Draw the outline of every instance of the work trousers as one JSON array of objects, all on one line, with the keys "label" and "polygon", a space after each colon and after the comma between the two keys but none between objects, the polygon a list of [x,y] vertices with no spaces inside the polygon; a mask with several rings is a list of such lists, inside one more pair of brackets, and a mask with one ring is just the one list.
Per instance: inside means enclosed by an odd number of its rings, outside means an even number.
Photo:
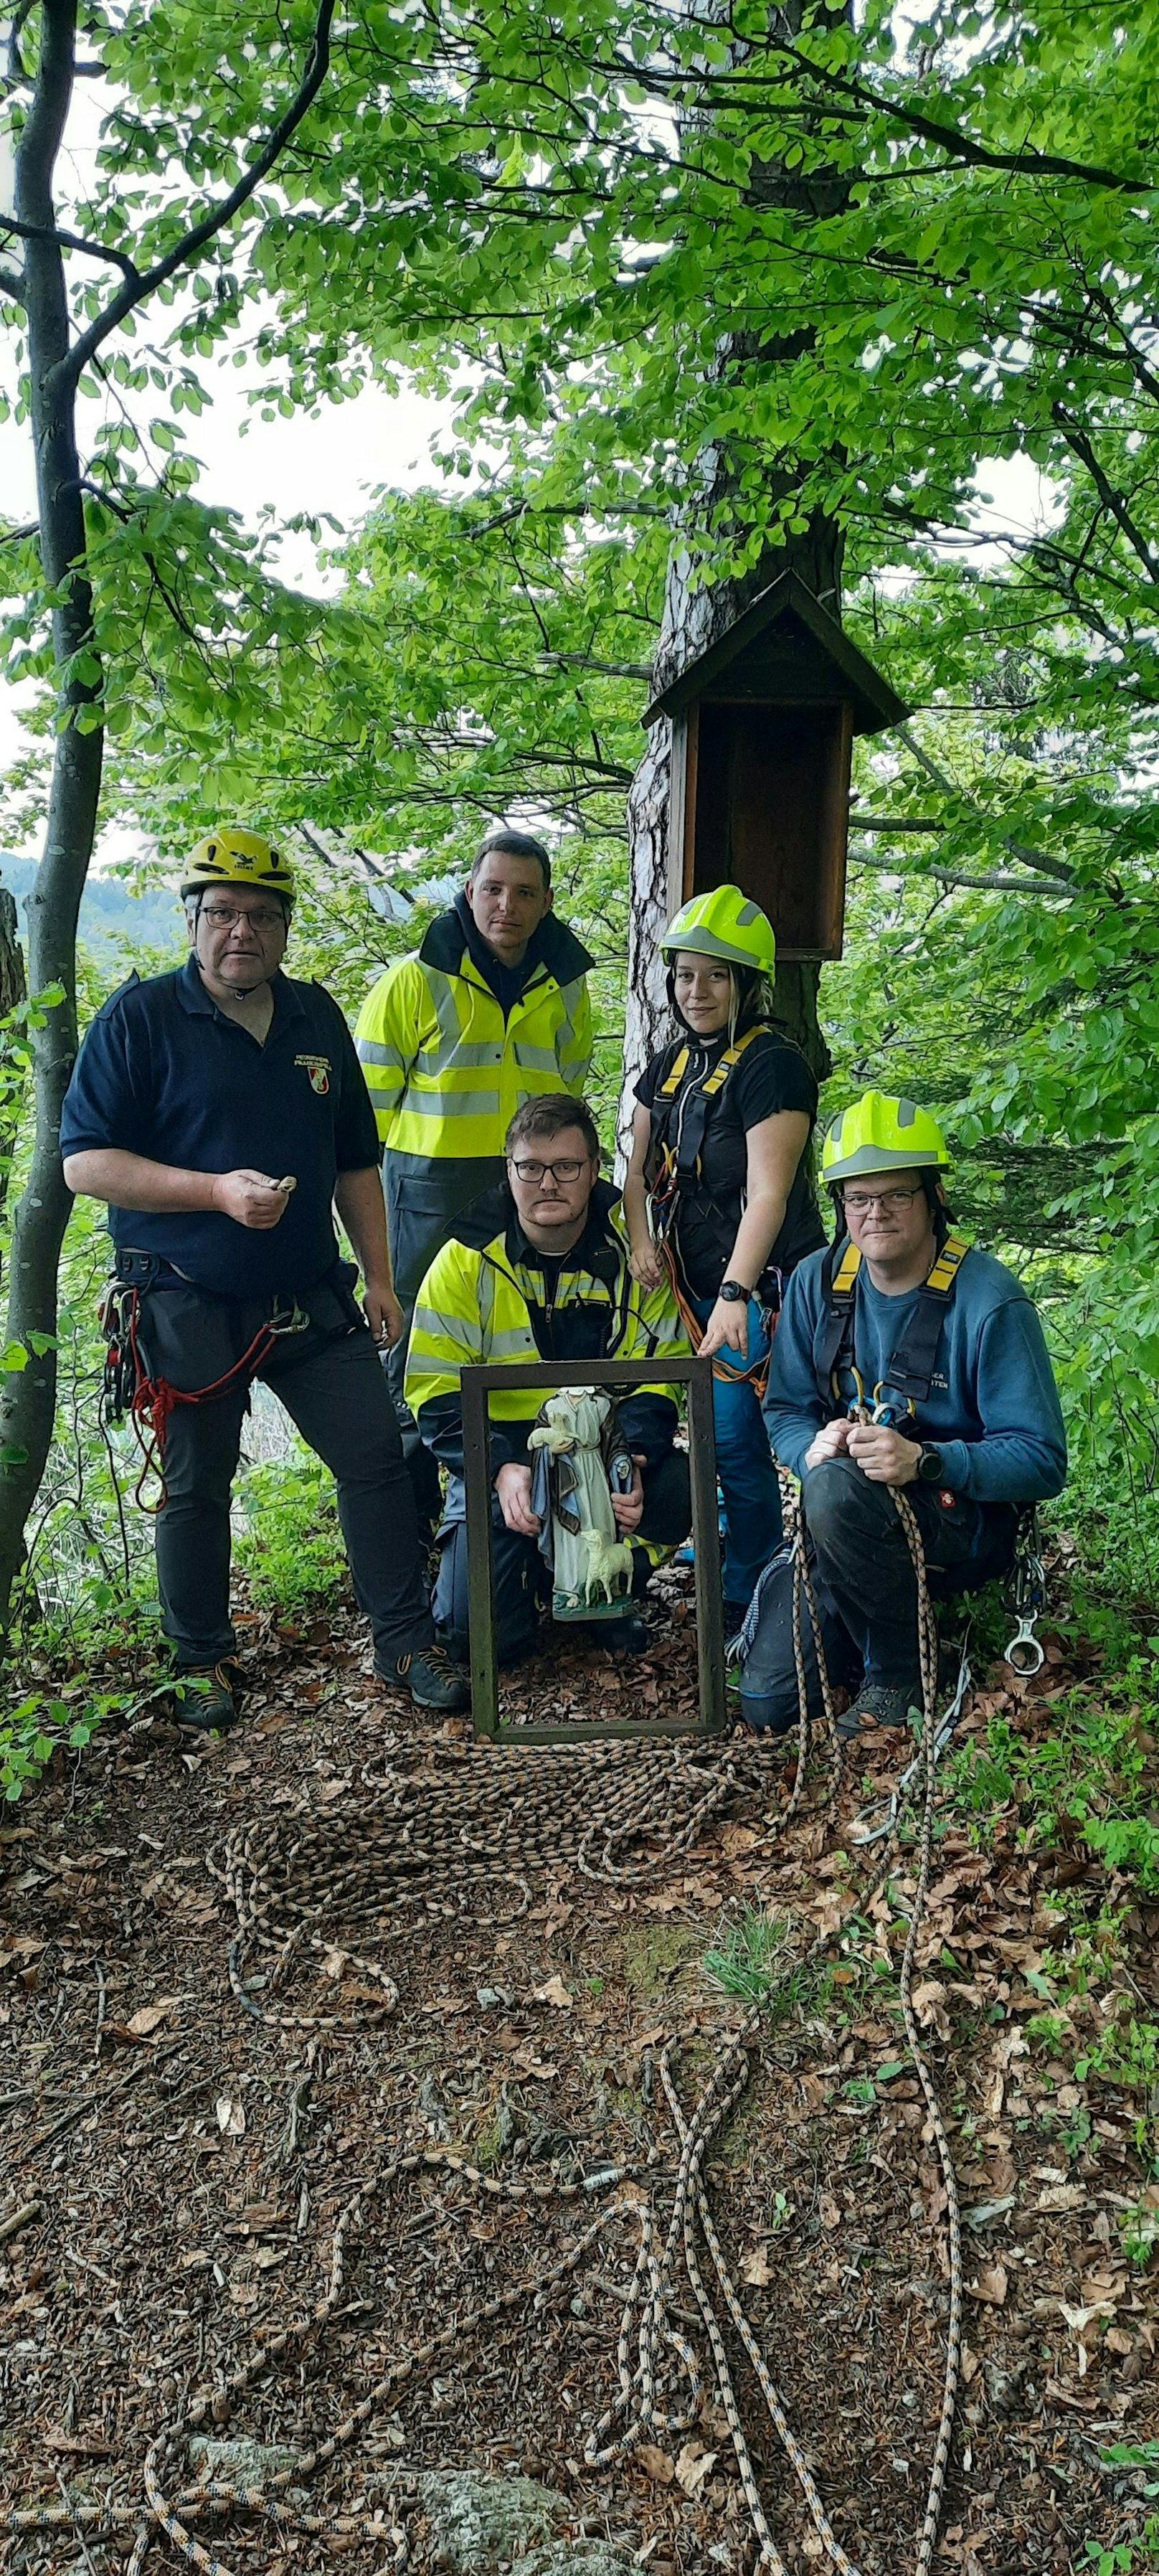
[{"label": "work trousers", "polygon": [[[307,1444],[335,1475],[339,1516],[357,1602],[371,1625],[377,1670],[389,1676],[400,1657],[431,1642],[433,1631],[423,1574],[413,1497],[392,1404],[374,1343],[349,1290],[325,1283],[298,1301],[311,1318],[306,1331],[279,1339],[257,1373],[276,1393]],[[239,1376],[217,1397],[175,1407],[168,1417],[164,1449],[165,1502],[156,1522],[156,1556],[164,1628],[180,1668],[209,1666],[235,1650],[229,1611],[231,1545],[230,1500],[248,1401],[248,1382]],[[244,1353],[270,1312],[270,1301],[220,1299],[183,1286],[143,1291],[138,1335],[149,1373],[188,1391],[216,1381]]]},{"label": "work trousers", "polygon": [[[540,1612],[550,1598],[551,1576],[536,1540],[507,1529],[497,1494],[492,1494],[492,1544],[494,1627],[497,1664],[511,1664],[533,1650],[537,1642]],[[448,1495],[448,1515],[440,1535],[440,1559],[433,1606],[439,1637],[458,1661],[469,1656],[468,1553],[462,1480],[453,1478]],[[674,1450],[651,1467],[643,1468],[644,1511],[635,1536],[664,1549],[678,1546],[689,1531],[691,1512],[688,1458]],[[633,1551],[633,1592],[638,1595],[645,1590],[652,1567],[643,1549]]]},{"label": "work trousers", "polygon": [[[724,1509],[725,1535],[723,1590],[729,1609],[746,1610],[759,1577],[780,1543],[782,1532],[780,1489],[758,1390],[743,1371],[767,1361],[771,1343],[770,1319],[756,1297],[749,1300],[747,1358],[722,1350],[713,1356],[713,1405],[717,1472]],[[708,1297],[689,1300],[701,1323],[706,1323],[717,1300]]]},{"label": "work trousers", "polygon": [[[863,1681],[911,1691],[920,1706],[916,1579],[906,1534],[889,1488],[869,1480],[853,1460],[841,1456],[806,1471],[802,1498],[825,1656],[831,1680],[850,1687]],[[944,1504],[933,1489],[911,1483],[904,1491],[922,1534],[932,1598],[942,1600],[973,1590],[1008,1568],[1012,1555],[1017,1516],[1013,1506],[980,1504],[961,1494]],[[793,1637],[793,1567],[787,1549],[770,1569],[762,1589],[752,1639],[744,1653],[739,1700],[748,1723],[782,1733],[797,1720],[798,1697]],[[802,1641],[811,1715],[820,1712],[821,1696],[811,1624],[802,1604]]]}]

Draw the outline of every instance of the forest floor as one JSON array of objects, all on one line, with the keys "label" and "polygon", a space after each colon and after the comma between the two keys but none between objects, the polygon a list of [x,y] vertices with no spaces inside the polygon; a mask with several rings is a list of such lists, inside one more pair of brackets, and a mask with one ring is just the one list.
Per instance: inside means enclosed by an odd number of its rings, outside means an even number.
[{"label": "forest floor", "polygon": [[[561,2255],[596,2215],[644,2186],[556,2192],[660,2151],[648,2184],[664,2223],[678,2154],[656,2064],[664,2040],[682,2032],[674,2073],[686,2101],[746,2005],[720,1978],[722,1956],[741,1985],[827,1934],[827,1955],[767,2020],[739,2105],[708,2154],[707,2190],[747,2311],[845,2551],[865,2576],[904,2576],[913,2567],[941,2395],[948,2299],[943,2193],[897,2005],[897,1973],[914,1875],[912,1836],[882,1892],[841,1928],[860,1874],[856,1820],[891,1788],[913,1748],[882,1736],[860,1746],[834,1796],[822,1765],[784,1833],[785,1748],[745,1747],[727,1795],[689,1845],[623,1882],[586,1876],[563,1848],[503,1916],[474,1879],[440,1912],[415,1903],[344,1933],[342,1899],[326,1914],[327,1941],[292,1960],[278,2002],[303,2018],[273,2027],[230,1991],[231,1903],[206,1861],[232,1835],[290,1840],[324,1821],[331,1851],[353,1856],[384,1771],[418,1804],[463,1782],[503,1802],[505,1753],[471,1749],[466,1722],[427,1720],[372,1678],[356,1622],[343,1610],[299,1633],[251,1620],[252,1689],[232,1735],[197,1743],[166,1724],[99,1736],[22,1805],[0,1848],[7,1912],[0,1938],[0,2345],[2,2506],[141,2500],[144,2456],[159,2428],[208,2391],[210,2430],[306,2448],[350,2413],[403,2347],[453,2332],[309,2482],[313,2510],[373,2508],[402,2465],[529,2473],[564,2494],[574,2534],[604,2534],[655,2576],[751,2568],[752,2533],[704,2334],[682,2273],[677,2305],[702,2373],[698,2419],[600,2468],[584,2465],[585,2438],[616,2393],[616,2339],[636,2235],[615,2218],[572,2275],[473,2332],[468,2312]],[[940,1818],[916,1993],[964,2201],[965,2367],[936,2562],[965,2576],[1037,2576],[1044,2571],[1151,2566],[1145,2469],[1105,2454],[1159,2438],[1155,2063],[1106,2034],[1155,2031],[1158,1916],[1064,1827],[1048,1843],[1009,1797],[987,1813],[955,1799],[951,1774]],[[577,1648],[507,1680],[511,1716],[691,1706],[694,1670],[689,1592],[669,1576],[642,1665]],[[768,2520],[790,2570],[818,2563],[821,2545],[732,2330],[725,2339]],[[337,2215],[378,2167],[405,2148],[429,2150],[350,2234],[342,2296],[322,2331],[266,2362],[231,2410],[222,2382],[324,2294]],[[1005,1666],[967,1702],[958,1735],[979,1744],[997,1714],[1029,1755],[1050,1738],[1059,1691],[1101,1686],[1055,1644],[1035,1684],[1013,1682]],[[214,2530],[230,2569],[379,2571],[389,2557],[356,2537],[273,2535],[239,2513]],[[107,2539],[64,2528],[0,2540],[0,2567],[102,2576],[130,2555],[132,2522]],[[531,2193],[496,2195],[437,2159],[453,2152]],[[550,1751],[561,1803],[592,1755]],[[411,2518],[411,2566],[431,2565],[421,2512]],[[1076,1969],[1060,1990],[1061,1909]],[[258,1955],[240,1963],[261,2010]],[[178,2563],[162,2535],[149,2566]]]}]

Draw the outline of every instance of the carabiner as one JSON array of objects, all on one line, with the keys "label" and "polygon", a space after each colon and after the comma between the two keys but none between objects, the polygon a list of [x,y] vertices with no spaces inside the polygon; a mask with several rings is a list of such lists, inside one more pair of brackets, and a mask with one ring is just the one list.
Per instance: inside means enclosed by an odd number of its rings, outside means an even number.
[{"label": "carabiner", "polygon": [[1044,1649],[1034,1633],[1037,1613],[1031,1608],[1019,1612],[1016,1630],[1004,1650],[1003,1659],[1019,1677],[1031,1678],[1040,1671],[1045,1661]]}]

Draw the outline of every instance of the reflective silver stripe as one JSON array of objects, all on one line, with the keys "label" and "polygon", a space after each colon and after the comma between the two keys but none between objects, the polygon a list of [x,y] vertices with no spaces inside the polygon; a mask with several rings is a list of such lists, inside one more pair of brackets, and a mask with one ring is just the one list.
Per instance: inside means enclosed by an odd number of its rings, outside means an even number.
[{"label": "reflective silver stripe", "polygon": [[463,1344],[475,1354],[482,1352],[482,1329],[477,1317],[447,1317],[421,1304],[415,1304],[411,1334],[423,1333],[430,1339],[450,1341]]},{"label": "reflective silver stripe", "polygon": [[372,1103],[381,1103],[393,1108],[398,1105],[399,1093],[398,1087],[388,1088],[379,1083],[374,1083],[367,1081],[366,1088]]},{"label": "reflective silver stripe", "polygon": [[486,1344],[488,1359],[499,1359],[536,1354],[533,1336],[527,1326],[509,1328],[492,1334]]},{"label": "reflective silver stripe", "polygon": [[429,967],[426,971],[429,991],[443,1041],[443,1062],[451,1054],[462,1037],[463,1027],[450,979]]},{"label": "reflective silver stripe", "polygon": [[415,1352],[412,1339],[407,1355],[406,1376],[408,1384],[420,1379],[436,1378],[457,1381],[461,1365],[468,1365],[469,1361],[424,1355]]},{"label": "reflective silver stripe", "polygon": [[555,1049],[525,1045],[515,1042],[513,1053],[516,1065],[527,1070],[553,1072],[557,1070],[557,1061]]},{"label": "reflective silver stripe", "polygon": [[359,1060],[363,1065],[371,1064],[386,1066],[403,1071],[405,1059],[396,1047],[366,1039],[356,1039],[356,1047]]},{"label": "reflective silver stripe", "polygon": [[414,1060],[415,1070],[421,1074],[437,1076],[463,1067],[480,1068],[498,1067],[502,1063],[503,1047],[501,1042],[469,1043],[456,1041],[449,1056],[445,1049],[422,1049]]},{"label": "reflective silver stripe", "polygon": [[473,1116],[494,1117],[499,1111],[499,1091],[459,1093],[450,1090],[424,1093],[411,1088],[406,1091],[403,1106],[405,1115],[444,1119]]}]

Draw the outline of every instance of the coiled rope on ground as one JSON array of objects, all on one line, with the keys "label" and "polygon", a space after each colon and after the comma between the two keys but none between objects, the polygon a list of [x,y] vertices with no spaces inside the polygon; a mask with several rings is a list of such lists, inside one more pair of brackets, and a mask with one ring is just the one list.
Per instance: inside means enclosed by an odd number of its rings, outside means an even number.
[{"label": "coiled rope on ground", "polygon": [[[450,2153],[427,2148],[389,2157],[353,2196],[335,2226],[328,2289],[310,2313],[263,2342],[217,2394],[205,2392],[154,2437],[144,2466],[145,2504],[25,2508],[7,2516],[6,2529],[31,2532],[71,2526],[101,2537],[137,2525],[128,2576],[140,2576],[153,2539],[162,2533],[203,2576],[232,2575],[190,2526],[204,2517],[247,2512],[283,2532],[389,2544],[399,2570],[409,2558],[406,2524],[379,2516],[305,2513],[285,2494],[347,2449],[439,2354],[504,2316],[545,2304],[610,2230],[634,2227],[638,2247],[618,2331],[616,2392],[587,2439],[588,2465],[609,2465],[656,2432],[685,2430],[696,2418],[701,2395],[694,2353],[675,2323],[680,2263],[700,2313],[757,2549],[756,2566],[786,2576],[759,2491],[722,2329],[698,2256],[702,2239],[730,2323],[747,2356],[825,2556],[841,2576],[859,2576],[831,2526],[814,2477],[739,2297],[715,2226],[703,2175],[708,2149],[742,2095],[773,1990],[725,2037],[691,2110],[682,2106],[673,2072],[678,2039],[661,2052],[660,2079],[680,2152],[674,2171],[662,2172],[658,2147],[637,2171],[622,2167],[570,2183],[503,2182]],[[320,1951],[370,1974],[389,2013],[399,1988],[382,1966],[343,1946],[341,1935],[368,1923],[391,1932],[414,1922],[414,1910],[455,1915],[486,1886],[512,1882],[525,1911],[531,1877],[574,1871],[618,1886],[640,1884],[688,1848],[731,1802],[770,1788],[767,1750],[731,1743],[722,1749],[633,1747],[464,1753],[409,1777],[396,1770],[362,1781],[375,1800],[355,1828],[331,1815],[243,1829],[209,1863],[235,1914],[230,1983],[244,2009],[270,2026],[334,2030],[340,2017],[291,2009],[274,1998],[307,1953]],[[322,2340],[344,2289],[347,2240],[400,2181],[430,2171],[502,2198],[565,2201],[630,2180],[649,2183],[651,2197],[612,2200],[560,2256],[392,2358],[363,2398],[331,2432],[260,2491],[205,2480],[181,2486],[181,2449],[210,2413],[229,2409],[283,2357]],[[923,1797],[917,1838],[918,1875],[900,1975],[902,2015],[939,2159],[946,2209],[950,2296],[943,2392],[914,2576],[929,2576],[941,2513],[961,2358],[962,2261],[954,2161],[913,2007],[912,1982],[929,1881],[936,1805],[936,1631],[919,1528],[903,1493],[894,1494],[917,1578],[923,1709]],[[788,1798],[764,1818],[771,1836],[783,1834],[803,1796],[811,1732],[804,1647],[806,1619],[813,1637],[834,1786],[840,1774],[840,1746],[803,1530],[794,1551],[794,1636],[799,1706],[796,1769]],[[896,1863],[898,1823],[871,1878],[858,1889],[836,1928],[816,1937],[803,1959],[820,1957],[885,1884]],[[391,2504],[414,2502],[418,2486],[401,2475],[392,2480]],[[661,2242],[655,2196],[670,2185],[671,2201]],[[801,1971],[798,1954],[782,1983]]]}]

